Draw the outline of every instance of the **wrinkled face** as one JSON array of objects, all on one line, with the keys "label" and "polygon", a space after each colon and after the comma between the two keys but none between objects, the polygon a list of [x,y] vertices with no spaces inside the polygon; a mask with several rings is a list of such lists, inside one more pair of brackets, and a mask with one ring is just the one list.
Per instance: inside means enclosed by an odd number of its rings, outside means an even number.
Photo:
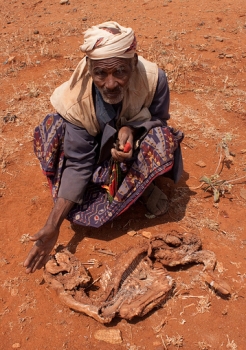
[{"label": "wrinkled face", "polygon": [[100,60],[90,60],[89,69],[91,75],[95,85],[99,90],[105,102],[112,104],[115,104],[121,102],[124,96],[124,92],[127,88],[129,83],[130,78],[137,60],[136,58],[132,59],[119,58],[115,57],[116,58],[112,58]]}]

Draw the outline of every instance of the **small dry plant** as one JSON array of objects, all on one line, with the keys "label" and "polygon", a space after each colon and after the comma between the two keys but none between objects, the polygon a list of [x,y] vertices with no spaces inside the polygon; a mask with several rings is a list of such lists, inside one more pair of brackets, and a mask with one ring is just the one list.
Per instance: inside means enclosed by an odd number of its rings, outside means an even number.
[{"label": "small dry plant", "polygon": [[40,95],[40,91],[34,82],[32,82],[28,84],[28,92],[27,94],[30,98],[37,97]]},{"label": "small dry plant", "polygon": [[166,335],[166,344],[167,346],[172,345],[179,349],[181,347],[183,347],[183,341],[184,339],[182,335],[177,334],[177,336],[168,337],[170,336]]},{"label": "small dry plant", "polygon": [[230,167],[233,163],[233,154],[230,152],[228,144],[232,139],[232,137],[230,134],[226,134],[218,145],[218,148],[220,153],[219,160],[215,173],[209,177],[205,175],[201,177],[200,182],[202,182],[201,188],[202,186],[205,191],[209,191],[213,193],[213,198],[215,203],[217,203],[220,197],[226,193],[230,193],[232,188],[232,183],[238,182],[246,177],[246,175],[235,179],[229,180],[222,180],[220,176],[224,166]]},{"label": "small dry plant", "polygon": [[235,340],[230,341],[228,336],[227,334],[228,341],[226,347],[228,349],[233,350],[237,350],[237,346],[235,342],[233,341]]},{"label": "small dry plant", "polygon": [[29,243],[30,241],[30,237],[29,233],[27,234],[23,234],[20,239],[19,241],[23,244]]},{"label": "small dry plant", "polygon": [[198,347],[199,350],[209,350],[211,347],[211,345],[206,343],[207,342],[202,341],[197,343]]},{"label": "small dry plant", "polygon": [[209,299],[209,296],[205,296],[207,297],[202,298],[199,300],[196,308],[197,308],[198,313],[203,313],[208,312],[210,311],[211,303]]}]

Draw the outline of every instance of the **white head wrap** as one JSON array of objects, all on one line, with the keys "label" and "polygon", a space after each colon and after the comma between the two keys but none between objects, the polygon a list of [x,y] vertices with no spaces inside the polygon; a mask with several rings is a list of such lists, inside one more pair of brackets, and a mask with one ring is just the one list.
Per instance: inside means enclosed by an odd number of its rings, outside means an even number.
[{"label": "white head wrap", "polygon": [[79,47],[90,59],[96,60],[105,59],[114,57],[127,58],[133,58],[136,51],[136,44],[137,44],[134,32],[131,28],[124,27],[113,21],[109,21],[95,26],[93,26],[84,32],[84,44]]}]

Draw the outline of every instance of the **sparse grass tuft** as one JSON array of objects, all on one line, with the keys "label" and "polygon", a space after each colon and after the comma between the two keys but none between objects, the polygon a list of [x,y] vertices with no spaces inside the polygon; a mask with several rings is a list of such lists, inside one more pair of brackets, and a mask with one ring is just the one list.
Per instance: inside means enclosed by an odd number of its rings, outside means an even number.
[{"label": "sparse grass tuft", "polygon": [[227,336],[228,340],[226,347],[228,349],[233,350],[237,350],[237,346],[235,342],[233,341],[235,340],[230,341],[229,338],[228,334]]},{"label": "sparse grass tuft", "polygon": [[[220,175],[225,165],[228,169],[233,163],[233,156],[229,149],[228,142],[232,141],[232,137],[230,134],[226,134],[222,139],[222,141],[218,144],[218,148],[220,153],[219,160],[217,167],[214,174],[209,177],[204,175],[200,178],[200,182],[202,182],[202,186],[205,185],[202,189],[206,192],[209,191],[213,193],[214,202],[217,203],[220,197],[226,193],[230,193],[232,188],[232,183],[237,182],[245,178],[246,175],[232,180],[221,180]],[[220,166],[221,168],[219,172]]]},{"label": "sparse grass tuft", "polygon": [[198,347],[199,350],[209,350],[211,347],[212,346],[203,341],[197,343]]},{"label": "sparse grass tuft", "polygon": [[166,345],[172,345],[176,347],[178,349],[182,347],[183,347],[183,343],[184,339],[182,335],[177,334],[177,336],[168,337],[170,336],[166,335]]}]

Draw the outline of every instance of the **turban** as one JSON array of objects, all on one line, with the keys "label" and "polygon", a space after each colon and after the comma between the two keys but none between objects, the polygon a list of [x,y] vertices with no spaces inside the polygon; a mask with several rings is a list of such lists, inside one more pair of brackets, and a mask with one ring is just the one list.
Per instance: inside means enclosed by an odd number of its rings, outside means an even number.
[{"label": "turban", "polygon": [[131,28],[124,27],[113,21],[109,21],[95,26],[93,26],[84,32],[84,44],[79,47],[90,58],[94,60],[106,59],[114,57],[127,58],[131,58],[134,56],[136,49],[136,44],[137,44],[134,32]]}]

